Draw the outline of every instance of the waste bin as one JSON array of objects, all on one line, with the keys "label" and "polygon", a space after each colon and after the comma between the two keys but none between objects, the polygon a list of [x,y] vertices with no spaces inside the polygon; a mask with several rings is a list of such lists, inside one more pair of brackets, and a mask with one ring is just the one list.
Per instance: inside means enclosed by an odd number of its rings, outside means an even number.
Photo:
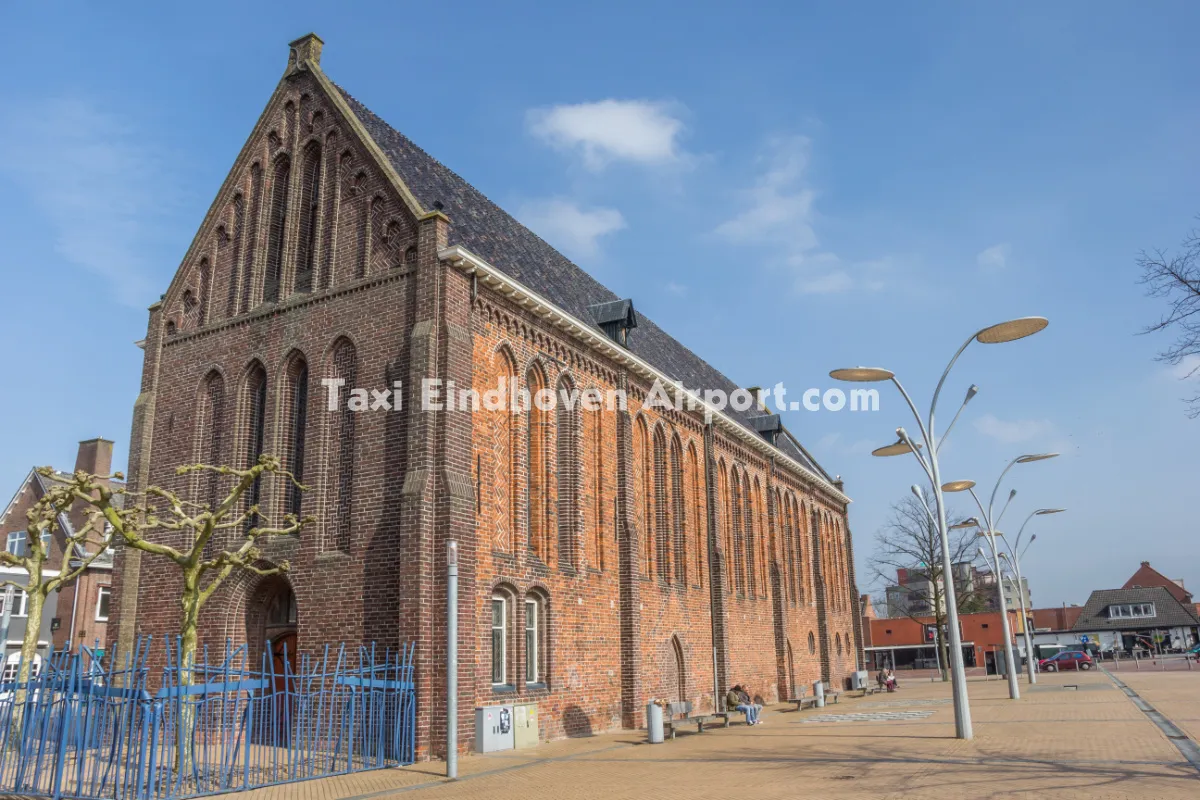
[{"label": "waste bin", "polygon": [[646,717],[649,743],[664,743],[663,711],[662,707],[650,702],[646,708]]},{"label": "waste bin", "polygon": [[813,693],[815,700],[815,706],[822,709],[825,705],[825,698],[824,681],[817,681],[813,683]]}]

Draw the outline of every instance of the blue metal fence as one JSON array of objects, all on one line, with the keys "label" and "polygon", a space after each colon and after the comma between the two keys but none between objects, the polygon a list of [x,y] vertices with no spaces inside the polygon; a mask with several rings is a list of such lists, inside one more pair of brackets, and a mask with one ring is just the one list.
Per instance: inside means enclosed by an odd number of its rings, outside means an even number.
[{"label": "blue metal fence", "polygon": [[233,791],[412,763],[415,749],[415,700],[412,645],[395,652],[369,647],[326,649],[318,654],[263,653],[261,669],[250,670],[246,647],[227,648],[224,658],[210,663],[207,650],[195,666],[180,665],[178,641],[166,645],[166,665],[155,681],[148,665],[153,643],[145,639],[122,665],[104,664],[90,652],[53,652],[32,667],[30,679],[19,683],[10,668],[0,686],[0,793],[95,799],[166,800]]}]

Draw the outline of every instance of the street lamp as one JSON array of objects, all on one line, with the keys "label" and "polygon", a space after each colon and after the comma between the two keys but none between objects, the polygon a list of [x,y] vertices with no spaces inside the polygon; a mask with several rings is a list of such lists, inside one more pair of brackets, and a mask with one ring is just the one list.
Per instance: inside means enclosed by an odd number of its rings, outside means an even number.
[{"label": "street lamp", "polygon": [[[1006,556],[1016,579],[1016,589],[1021,608],[1024,634],[1027,656],[1027,674],[1030,684],[1037,684],[1036,670],[1033,657],[1032,644],[1024,595],[1024,583],[1021,570],[1020,559],[1023,554],[1019,549],[1022,535],[1026,525],[1033,517],[1060,513],[1066,510],[1059,508],[1044,508],[1033,511],[1022,524],[1014,543],[1010,543],[1001,533],[1000,536],[1009,550],[1009,554],[1001,553],[1002,558]],[[1035,533],[1026,545],[1026,549],[1037,538]]]},{"label": "street lamp", "polygon": [[[999,610],[1001,617],[1007,675],[1010,699],[1020,699],[1020,693],[1012,644],[1012,635],[1007,613],[1007,604],[1003,590],[1003,583],[996,540],[1000,536],[995,527],[997,519],[993,512],[996,496],[1006,474],[1014,465],[1034,462],[1056,457],[1058,453],[1023,454],[1011,461],[1000,474],[990,496],[986,510],[974,489],[975,485],[974,481],[953,481],[942,486],[942,491],[953,492],[967,491],[978,506],[982,522],[980,535],[986,539],[991,551],[991,560],[989,564],[993,569],[997,582]],[[1015,491],[1009,494],[1009,502],[1015,494]],[[1033,658],[1030,652],[1027,657]]]},{"label": "street lamp", "polygon": [[[899,443],[875,452],[880,457],[912,452],[933,487],[937,516],[937,528],[941,538],[943,575],[952,569],[938,459],[938,449],[946,434],[938,438],[935,427],[935,414],[939,396],[947,377],[959,357],[972,342],[978,341],[982,344],[994,344],[1014,341],[1039,332],[1049,324],[1044,317],[1025,317],[1004,322],[980,330],[968,338],[956,352],[945,369],[935,389],[927,416],[923,418],[905,389],[892,371],[876,367],[859,367],[831,371],[830,376],[835,379],[856,382],[891,381],[900,392],[917,422],[926,455],[921,454],[919,444],[912,442],[902,428],[897,430]],[[953,579],[946,584],[946,595],[953,694],[957,739],[972,739],[973,733],[966,683],[954,585]],[[979,389],[972,384],[951,425]],[[896,450],[898,444],[905,444],[908,448]]]}]

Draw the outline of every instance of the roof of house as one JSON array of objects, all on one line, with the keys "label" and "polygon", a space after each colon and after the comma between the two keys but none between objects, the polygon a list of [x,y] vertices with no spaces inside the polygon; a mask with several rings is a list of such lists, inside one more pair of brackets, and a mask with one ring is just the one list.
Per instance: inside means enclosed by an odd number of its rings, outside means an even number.
[{"label": "roof of house", "polygon": [[1034,628],[1061,631],[1071,630],[1083,611],[1083,606],[1065,606],[1059,607],[1031,610]]},{"label": "roof of house", "polygon": [[1186,603],[1192,600],[1192,593],[1186,590],[1180,581],[1174,580],[1167,577],[1153,568],[1148,561],[1143,561],[1138,569],[1122,587],[1126,589],[1144,587],[1165,587],[1178,601]]},{"label": "roof of house", "polygon": [[[442,210],[452,221],[449,245],[461,245],[580,320],[592,320],[591,307],[623,300],[464,180],[411,141],[338,86],[346,102],[423,208]],[[636,332],[629,335],[628,348],[637,356],[690,389],[710,389],[732,393],[739,386],[639,312]],[[792,436],[780,436],[775,444],[782,452],[827,480],[834,481]],[[729,406],[724,413],[754,431],[751,420],[759,411],[738,411]]]},{"label": "roof of house", "polygon": [[[1114,589],[1093,591],[1075,623],[1071,629],[1075,631],[1128,630],[1183,626],[1200,626],[1200,621],[1191,605],[1182,604],[1163,586],[1142,588]],[[1110,619],[1105,611],[1111,604],[1152,603],[1156,613],[1155,617],[1139,618],[1122,618]]]}]

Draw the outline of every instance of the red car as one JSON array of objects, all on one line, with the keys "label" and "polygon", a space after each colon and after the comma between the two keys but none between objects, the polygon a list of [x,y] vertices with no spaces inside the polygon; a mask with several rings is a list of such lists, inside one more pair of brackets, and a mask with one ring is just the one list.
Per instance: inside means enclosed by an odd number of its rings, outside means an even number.
[{"label": "red car", "polygon": [[1052,657],[1039,661],[1039,670],[1046,672],[1054,672],[1062,670],[1090,670],[1095,663],[1089,654],[1079,651],[1064,651]]}]

